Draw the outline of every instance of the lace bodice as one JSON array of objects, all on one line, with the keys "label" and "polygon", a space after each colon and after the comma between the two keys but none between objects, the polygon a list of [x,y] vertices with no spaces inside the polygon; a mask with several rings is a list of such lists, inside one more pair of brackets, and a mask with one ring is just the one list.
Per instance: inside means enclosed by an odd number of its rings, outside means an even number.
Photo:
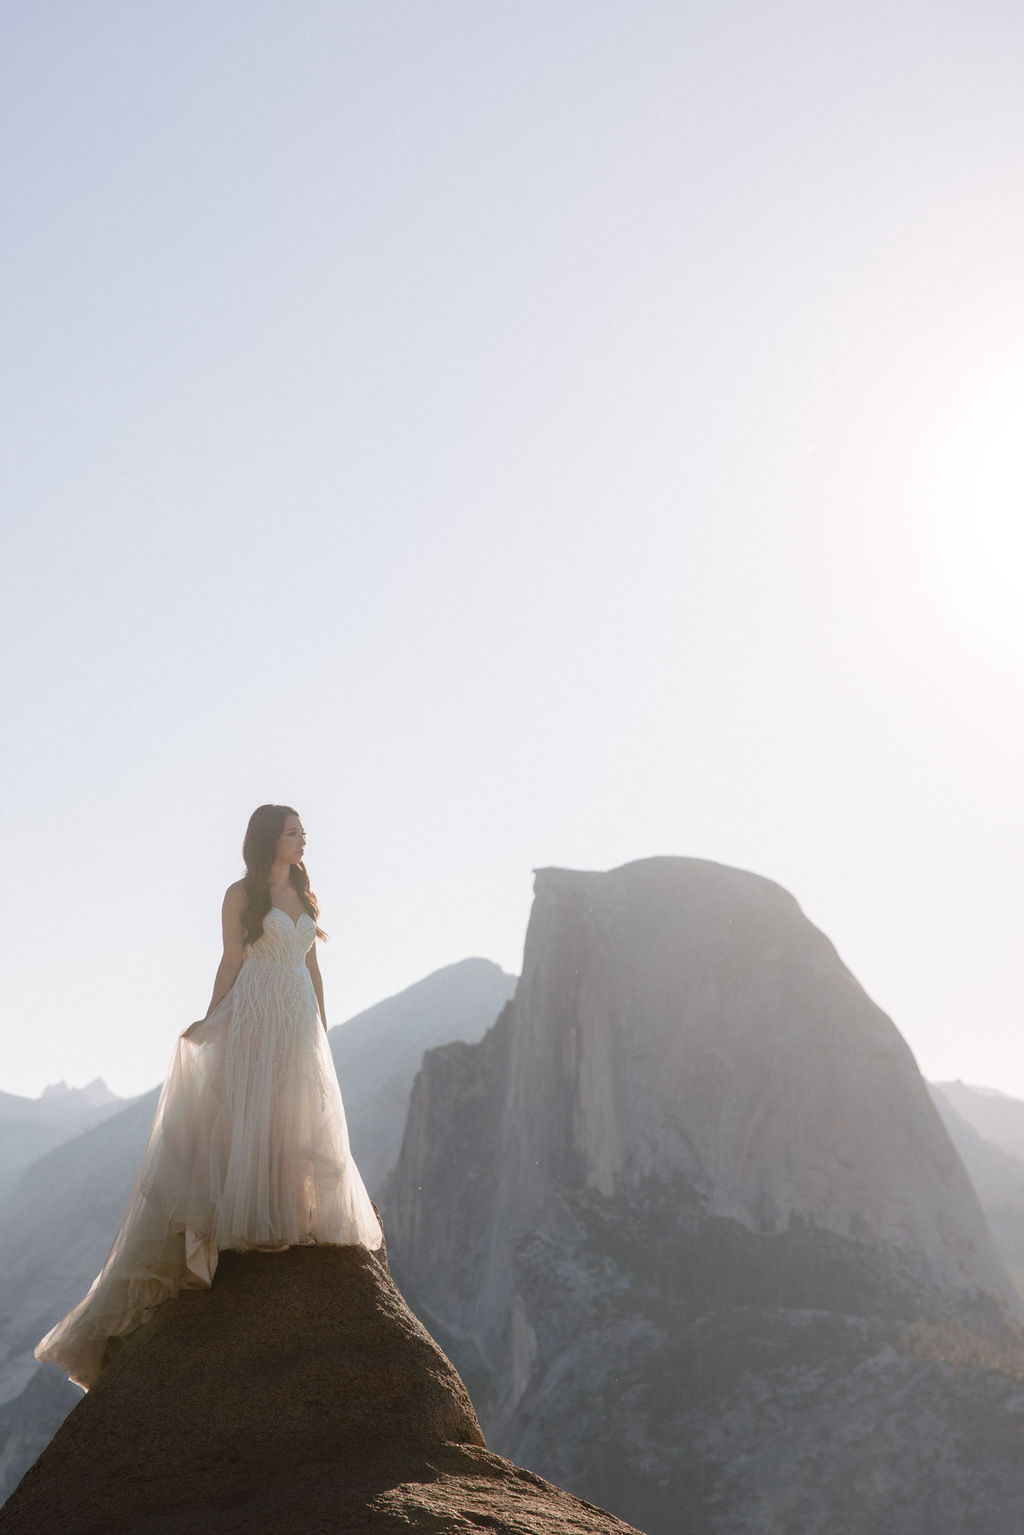
[{"label": "lace bodice", "polygon": [[277,963],[293,967],[305,966],[306,956],[316,937],[315,923],[308,913],[302,913],[296,922],[280,908],[271,907],[266,915],[262,934],[245,952],[243,964],[250,964],[254,961]]},{"label": "lace bodice", "polygon": [[243,962],[233,989],[238,1005],[233,1011],[228,1034],[243,1052],[271,1050],[278,1059],[296,1037],[320,1031],[321,1025],[311,977],[305,958],[316,937],[315,921],[305,912],[295,921],[279,908],[272,907],[265,916],[263,932],[245,951]]}]

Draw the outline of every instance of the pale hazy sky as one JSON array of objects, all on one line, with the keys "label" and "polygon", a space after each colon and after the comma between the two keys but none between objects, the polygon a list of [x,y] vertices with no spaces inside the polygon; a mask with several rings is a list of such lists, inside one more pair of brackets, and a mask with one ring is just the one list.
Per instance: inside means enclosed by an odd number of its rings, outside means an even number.
[{"label": "pale hazy sky", "polygon": [[332,1023],[454,960],[477,953],[518,969],[535,865],[604,868],[653,853],[703,856],[764,873],[788,887],[907,1037],[927,1075],[988,1083],[1023,1096],[1024,626],[1024,11],[999,1],[694,5],[654,0],[163,1],[34,0],[0,8],[0,161],[3,167],[2,636],[7,873],[0,887],[0,1090],[28,1093],[101,1074],[121,1094],[159,1081],[178,1030],[205,1011],[219,952],[219,907],[251,808],[269,798],[298,806],[330,942],[322,956]]}]

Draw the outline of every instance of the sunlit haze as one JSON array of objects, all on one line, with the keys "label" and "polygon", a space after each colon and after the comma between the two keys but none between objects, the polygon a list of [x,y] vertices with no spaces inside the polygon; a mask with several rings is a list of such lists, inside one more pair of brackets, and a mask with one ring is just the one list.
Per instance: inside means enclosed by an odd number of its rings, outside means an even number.
[{"label": "sunlit haze", "polygon": [[58,1079],[138,1093],[161,1079],[177,1032],[205,1012],[219,955],[219,910],[251,809],[269,799],[299,808],[328,941],[321,958],[332,1025],[448,962],[479,954],[518,970],[535,866],[606,868],[655,853],[699,856],[753,870],[786,885],[905,1035],[930,1078],[960,1077],[1022,1095],[1024,500],[1024,14],[1011,5],[535,3],[55,3],[0,13],[0,154],[4,164],[3,701],[8,873],[0,888],[1,1090],[34,1095]]}]

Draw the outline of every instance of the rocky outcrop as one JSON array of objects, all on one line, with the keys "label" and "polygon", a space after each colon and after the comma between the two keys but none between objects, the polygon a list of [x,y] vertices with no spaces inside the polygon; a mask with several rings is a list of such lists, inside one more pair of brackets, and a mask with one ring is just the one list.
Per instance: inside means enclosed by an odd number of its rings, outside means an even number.
[{"label": "rocky outcrop", "polygon": [[[876,1529],[919,1531],[922,1509],[941,1510],[944,1535],[972,1529],[978,1500],[994,1514],[987,1535],[1010,1535],[1024,1492],[1015,1446],[1024,1436],[1024,1342],[1017,1295],[998,1256],[976,1196],[903,1040],[787,893],[766,879],[694,859],[653,859],[605,874],[541,870],[515,999],[483,1041],[429,1053],[416,1086],[390,1205],[396,1268],[412,1303],[463,1371],[492,1444],[659,1535],[675,1535],[683,1516],[699,1531]],[[888,1522],[845,1523],[851,1506],[878,1510],[883,1488]]]},{"label": "rocky outcrop", "polygon": [[[28,1168],[0,1210],[0,1501],[12,1488],[30,1444],[40,1450],[68,1410],[67,1393],[35,1380],[36,1363],[31,1352],[41,1336],[81,1298],[103,1264],[137,1174],[157,1102],[158,1089],[123,1107],[98,1082],[80,1092],[52,1090],[43,1100],[31,1101],[0,1094],[0,1133],[6,1115],[15,1127],[44,1118],[49,1126],[64,1125],[63,1140]],[[346,1104],[353,1149],[372,1196],[379,1199],[384,1178],[397,1159],[407,1113],[409,1093],[425,1049],[444,1041],[479,1039],[513,991],[515,980],[486,959],[470,959],[444,968],[331,1030],[329,1036]],[[96,1119],[119,1111],[84,1134],[77,1105]]]},{"label": "rocky outcrop", "polygon": [[463,1532],[485,1527],[499,1531],[628,1535],[627,1526],[487,1451],[471,1402],[455,1370],[409,1311],[389,1277],[384,1257],[358,1247],[294,1249],[282,1254],[223,1254],[213,1287],[168,1302],[122,1346],[0,1513],[2,1535],[59,1530],[65,1535],[238,1535],[411,1530]]}]

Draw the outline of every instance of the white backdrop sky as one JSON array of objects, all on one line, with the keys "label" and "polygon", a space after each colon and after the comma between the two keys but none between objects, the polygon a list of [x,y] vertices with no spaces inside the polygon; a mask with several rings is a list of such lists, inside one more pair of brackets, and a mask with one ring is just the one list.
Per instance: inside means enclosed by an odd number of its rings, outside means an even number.
[{"label": "white backdrop sky", "polygon": [[999,0],[699,4],[653,0],[271,0],[42,0],[0,8],[0,162],[3,166],[2,697],[6,875],[0,886],[0,1089],[24,1093],[101,1074],[122,1094],[159,1081],[178,1030],[205,1011],[219,952],[219,907],[251,808],[269,798],[298,806],[330,942],[321,955],[332,1023],[470,953],[518,969],[535,865],[601,868],[660,852],[706,857],[765,873],[789,888],[905,1034],[929,1077],[959,1076],[1024,1095],[1021,681],[1024,663],[1024,10]]}]

